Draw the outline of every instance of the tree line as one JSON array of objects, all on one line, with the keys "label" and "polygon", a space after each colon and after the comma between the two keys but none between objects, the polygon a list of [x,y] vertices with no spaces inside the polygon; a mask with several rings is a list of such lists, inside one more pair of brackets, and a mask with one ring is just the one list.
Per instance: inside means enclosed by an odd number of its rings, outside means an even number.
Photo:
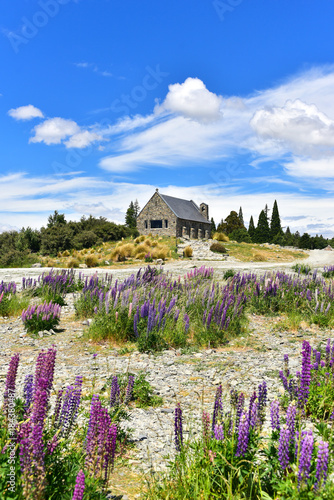
[{"label": "tree line", "polygon": [[294,234],[289,227],[282,228],[277,201],[275,200],[270,217],[268,205],[260,212],[256,227],[254,221],[253,216],[251,216],[247,229],[244,223],[242,208],[240,207],[239,212],[231,211],[229,215],[219,223],[217,227],[213,218],[211,218],[211,230],[212,234],[217,231],[224,233],[232,240],[239,242],[254,243],[271,243],[283,246],[291,246],[303,249],[322,249],[329,245],[334,246],[334,238],[330,239],[325,238],[321,235],[311,236],[307,233],[301,235],[297,230]]},{"label": "tree line", "polygon": [[19,231],[7,231],[0,234],[0,267],[19,267],[31,264],[38,261],[36,254],[49,255],[53,257],[57,256],[58,252],[69,251],[73,249],[80,250],[101,244],[107,241],[116,241],[129,236],[137,236],[138,232],[135,227],[127,225],[122,225],[110,222],[104,217],[95,218],[91,215],[88,217],[82,216],[79,222],[70,221],[66,221],[65,215],[55,211],[48,219],[47,226],[40,229],[23,228]]}]

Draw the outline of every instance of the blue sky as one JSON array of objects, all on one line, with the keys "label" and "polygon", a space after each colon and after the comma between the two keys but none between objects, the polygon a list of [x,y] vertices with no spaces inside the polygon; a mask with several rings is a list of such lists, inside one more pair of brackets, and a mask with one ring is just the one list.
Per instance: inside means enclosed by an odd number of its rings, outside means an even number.
[{"label": "blue sky", "polygon": [[156,1],[150,0],[16,0],[15,6],[3,1],[0,7],[0,55],[2,66],[0,85],[0,115],[1,137],[0,160],[0,230],[45,225],[48,215],[55,210],[65,213],[68,220],[91,214],[122,223],[130,201],[137,199],[142,207],[157,187],[164,193],[200,202],[206,201],[216,222],[241,205],[247,222],[252,214],[255,220],[266,203],[271,207],[277,199],[284,226],[312,234],[334,235],[334,36],[333,31],[334,5],[331,0],[323,0],[320,7],[312,0],[209,0]]}]

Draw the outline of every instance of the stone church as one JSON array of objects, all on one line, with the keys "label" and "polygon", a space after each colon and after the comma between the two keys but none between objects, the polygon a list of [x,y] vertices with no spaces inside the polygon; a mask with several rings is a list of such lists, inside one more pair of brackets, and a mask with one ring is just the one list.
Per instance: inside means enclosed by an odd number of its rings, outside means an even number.
[{"label": "stone church", "polygon": [[199,207],[191,200],[189,201],[161,194],[157,188],[154,194],[138,215],[137,220],[137,228],[140,234],[148,235],[150,233],[153,235],[163,235],[177,237],[187,237],[193,239],[197,239],[210,238],[211,228],[211,224],[209,220],[209,208],[207,204],[201,203]]}]

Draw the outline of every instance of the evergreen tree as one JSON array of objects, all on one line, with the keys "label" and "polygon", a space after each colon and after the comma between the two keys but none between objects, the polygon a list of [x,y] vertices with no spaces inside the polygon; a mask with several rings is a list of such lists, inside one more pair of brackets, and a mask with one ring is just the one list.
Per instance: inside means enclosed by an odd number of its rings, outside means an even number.
[{"label": "evergreen tree", "polygon": [[239,212],[239,219],[243,226],[244,226],[244,222],[243,215],[242,207],[240,207]]},{"label": "evergreen tree", "polygon": [[300,238],[299,244],[299,248],[306,249],[312,249],[312,240],[309,234],[308,233],[304,233]]},{"label": "evergreen tree", "polygon": [[213,235],[216,231],[216,225],[214,220],[212,216],[211,221],[211,235]]},{"label": "evergreen tree", "polygon": [[135,218],[137,219],[138,216],[140,212],[140,208],[137,198],[134,203],[134,210]]},{"label": "evergreen tree", "polygon": [[125,223],[127,227],[132,228],[136,228],[136,224],[135,207],[133,202],[131,201],[126,213],[125,219]]},{"label": "evergreen tree", "polygon": [[267,219],[269,222],[269,209],[267,203],[265,206],[264,212]]},{"label": "evergreen tree", "polygon": [[[254,223],[253,216],[251,216],[249,224],[248,233],[252,240],[253,242],[253,238],[256,238],[255,237],[256,231],[256,229]],[[256,240],[254,239],[254,241]]]},{"label": "evergreen tree", "polygon": [[270,238],[270,230],[267,217],[264,210],[262,210],[259,216],[258,223],[256,230],[256,238],[255,242],[260,243],[264,243],[269,242]]},{"label": "evergreen tree", "polygon": [[50,215],[48,218],[48,222],[47,227],[50,228],[57,226],[64,225],[66,224],[65,215],[63,214],[59,214],[58,211],[54,211],[54,214]]},{"label": "evergreen tree", "polygon": [[225,221],[222,220],[217,229],[218,232],[222,232],[228,235],[233,231],[237,229],[242,228],[244,227],[242,223],[241,223],[238,215],[236,211],[231,211],[229,215],[226,217]]},{"label": "evergreen tree", "polygon": [[281,225],[281,222],[278,209],[277,201],[275,200],[273,207],[271,220],[270,227],[270,237],[273,242],[275,238],[279,238],[283,233]]}]

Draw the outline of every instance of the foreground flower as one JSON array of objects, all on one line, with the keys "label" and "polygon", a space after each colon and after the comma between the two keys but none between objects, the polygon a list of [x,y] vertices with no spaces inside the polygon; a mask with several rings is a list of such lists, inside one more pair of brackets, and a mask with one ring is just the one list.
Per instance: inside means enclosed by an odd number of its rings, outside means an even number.
[{"label": "foreground flower", "polygon": [[280,425],[279,406],[279,401],[276,400],[271,403],[270,411],[271,419],[271,426],[274,431],[280,429]]},{"label": "foreground flower", "polygon": [[73,495],[72,500],[82,500],[83,498],[84,491],[85,487],[85,476],[83,471],[81,469],[77,476],[76,481],[75,487]]},{"label": "foreground flower", "polygon": [[249,420],[248,416],[246,412],[244,412],[241,416],[239,425],[238,434],[238,442],[236,456],[244,456],[246,452],[248,447],[249,435]]},{"label": "foreground flower", "polygon": [[321,482],[325,483],[327,476],[328,463],[329,455],[329,443],[322,441],[319,442],[317,461],[316,466],[316,482],[314,486],[315,490],[318,489]]},{"label": "foreground flower", "polygon": [[306,482],[309,476],[310,472],[311,462],[313,447],[314,440],[312,434],[307,434],[301,439],[300,452],[299,464],[298,477],[298,487],[300,488],[302,482],[304,481]]},{"label": "foreground flower", "polygon": [[286,469],[289,463],[289,448],[290,436],[290,432],[287,426],[285,425],[281,430],[279,440],[278,454],[281,467],[284,471]]},{"label": "foreground flower", "polygon": [[175,438],[175,443],[176,451],[180,452],[183,444],[182,420],[182,411],[179,403],[178,403],[175,409],[175,424],[174,428]]}]

